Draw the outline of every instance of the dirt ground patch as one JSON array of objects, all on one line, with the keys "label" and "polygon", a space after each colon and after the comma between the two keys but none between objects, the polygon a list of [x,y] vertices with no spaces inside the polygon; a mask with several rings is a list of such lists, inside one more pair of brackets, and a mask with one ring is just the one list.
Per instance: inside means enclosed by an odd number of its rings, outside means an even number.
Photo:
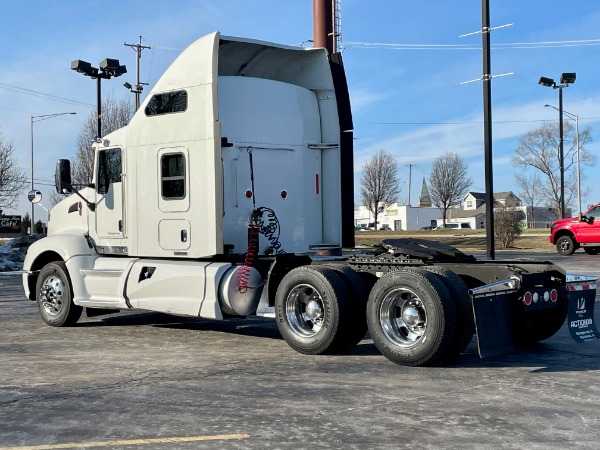
[{"label": "dirt ground patch", "polygon": [[[451,245],[464,252],[485,252],[487,248],[487,238],[485,233],[476,231],[462,233],[457,233],[453,230],[434,231],[402,232],[369,231],[356,233],[355,237],[356,245],[367,245],[371,246],[376,245],[384,239],[410,238],[411,237],[436,241]],[[497,241],[495,246],[497,252],[510,251],[545,253],[555,253],[556,249],[549,241],[549,234],[541,233],[523,235],[516,240],[513,247],[505,248],[500,247]]]}]

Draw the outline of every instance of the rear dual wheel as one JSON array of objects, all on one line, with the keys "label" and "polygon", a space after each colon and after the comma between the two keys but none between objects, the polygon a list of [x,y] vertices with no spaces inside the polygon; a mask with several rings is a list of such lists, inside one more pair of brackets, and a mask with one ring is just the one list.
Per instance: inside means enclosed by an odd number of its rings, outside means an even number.
[{"label": "rear dual wheel", "polygon": [[335,270],[326,267],[306,266],[301,266],[289,272],[282,280],[277,290],[275,299],[276,319],[278,328],[282,336],[293,349],[304,354],[318,354],[339,352],[348,346],[348,334],[351,324],[352,310],[349,292],[345,283]]},{"label": "rear dual wheel", "polygon": [[472,340],[475,330],[475,325],[472,301],[468,293],[468,287],[464,281],[455,273],[445,268],[434,266],[426,266],[425,269],[439,275],[449,292],[454,302],[456,309],[456,331],[455,336],[447,352],[447,358],[452,358],[462,353]]},{"label": "rear dual wheel", "polygon": [[[338,263],[336,264],[329,264],[322,266],[334,270],[344,283],[348,291],[350,300],[351,314],[349,326],[345,333],[346,346],[349,347],[356,345],[363,339],[367,331],[366,309],[369,291],[364,280],[350,265]],[[319,266],[314,266],[317,271]]]},{"label": "rear dual wheel", "polygon": [[447,286],[438,275],[424,270],[411,268],[388,273],[382,277],[375,284],[369,296],[367,311],[368,328],[375,344],[385,357],[398,364],[410,366],[432,365],[441,361],[448,355],[454,344],[456,333],[456,307]]}]

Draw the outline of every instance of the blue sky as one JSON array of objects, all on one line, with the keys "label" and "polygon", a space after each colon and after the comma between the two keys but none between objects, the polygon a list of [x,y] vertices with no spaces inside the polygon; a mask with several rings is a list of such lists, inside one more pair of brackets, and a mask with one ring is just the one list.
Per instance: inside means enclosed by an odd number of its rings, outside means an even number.
[{"label": "blue sky", "polygon": [[[118,58],[130,71],[120,78],[103,82],[103,94],[117,99],[132,95],[121,84],[135,81],[135,52],[122,44],[136,42],[142,34],[144,44],[153,48],[142,52],[141,79],[152,86],[181,50],[199,37],[216,30],[224,34],[298,45],[312,38],[312,0],[206,0],[184,1],[130,0],[126,2],[100,1],[33,0],[28,2],[6,0],[2,2],[0,86],[0,126],[5,139],[13,140],[21,167],[30,175],[30,116],[74,111],[78,114],[34,123],[34,165],[36,182],[51,184],[56,159],[74,157],[76,138],[91,110],[95,110],[96,83],[70,70],[72,59],[83,59],[96,65],[105,57]],[[345,64],[354,114],[356,199],[362,164],[381,148],[398,157],[402,189],[401,204],[408,198],[408,164],[413,164],[411,202],[415,205],[423,176],[428,177],[432,160],[448,150],[460,153],[468,164],[474,191],[484,191],[483,158],[482,83],[459,84],[482,76],[481,36],[458,37],[481,28],[481,2],[477,0],[430,1],[380,0],[343,0],[342,25]],[[494,191],[515,190],[512,157],[519,135],[539,127],[543,120],[557,120],[558,113],[543,104],[558,104],[557,91],[537,85],[540,76],[558,79],[562,72],[577,72],[577,82],[564,91],[564,109],[580,116],[580,127],[590,126],[595,140],[588,149],[600,156],[600,83],[600,2],[585,0],[558,1],[554,0],[490,0],[491,26],[515,24],[492,32],[492,74],[516,73],[492,80],[494,179]],[[591,195],[583,200],[583,204],[600,202],[600,187],[593,176],[597,168],[583,168],[583,185],[591,188]],[[470,45],[471,49],[453,47],[418,49],[401,49],[377,44]],[[16,211],[24,214],[31,207],[26,200],[27,188]],[[51,188],[38,184],[45,196]],[[45,216],[40,209],[36,209],[36,218]],[[52,100],[38,93],[59,97]]]}]

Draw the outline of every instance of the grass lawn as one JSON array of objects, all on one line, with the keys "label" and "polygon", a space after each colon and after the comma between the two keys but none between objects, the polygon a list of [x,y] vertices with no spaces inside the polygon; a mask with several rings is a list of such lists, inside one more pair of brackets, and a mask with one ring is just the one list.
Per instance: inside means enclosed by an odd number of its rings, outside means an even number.
[{"label": "grass lawn", "polygon": [[[485,230],[457,230],[450,229],[446,230],[393,231],[360,231],[355,234],[356,245],[377,245],[382,239],[403,238],[418,238],[436,241],[448,244],[453,246],[464,252],[485,252],[487,248],[487,241]],[[549,241],[549,230],[541,229],[528,231],[517,239],[512,247],[501,248],[496,240],[496,251],[548,252],[549,253],[555,253],[556,249]]]}]

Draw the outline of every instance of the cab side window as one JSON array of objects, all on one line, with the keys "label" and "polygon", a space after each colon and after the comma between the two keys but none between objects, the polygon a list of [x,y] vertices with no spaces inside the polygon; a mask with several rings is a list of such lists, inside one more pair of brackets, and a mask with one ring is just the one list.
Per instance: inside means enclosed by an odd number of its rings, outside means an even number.
[{"label": "cab side window", "polygon": [[587,215],[587,217],[592,218],[600,218],[600,207],[596,207],[589,211],[589,212]]},{"label": "cab side window", "polygon": [[106,149],[98,152],[97,181],[96,189],[99,194],[107,194],[111,183],[121,182],[122,164],[121,149]]}]

